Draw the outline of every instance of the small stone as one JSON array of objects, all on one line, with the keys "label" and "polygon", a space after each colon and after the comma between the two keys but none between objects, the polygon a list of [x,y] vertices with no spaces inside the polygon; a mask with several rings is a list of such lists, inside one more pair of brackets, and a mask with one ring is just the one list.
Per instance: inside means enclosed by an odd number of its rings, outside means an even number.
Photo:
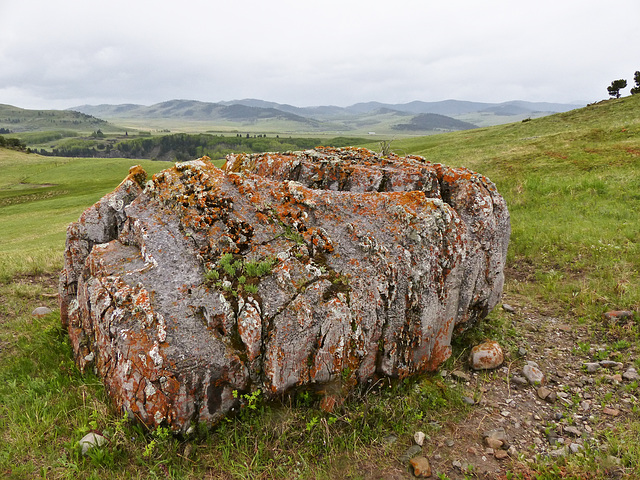
[{"label": "small stone", "polygon": [[528,364],[523,367],[522,372],[524,376],[529,382],[530,384],[535,385],[539,385],[545,383],[545,377],[543,373],[536,367]]},{"label": "small stone", "polygon": [[516,313],[516,309],[512,306],[508,304],[503,304],[502,306],[503,310],[507,312],[508,313],[514,314]]},{"label": "small stone", "polygon": [[611,320],[616,321],[633,318],[634,311],[610,311],[603,314],[603,318],[607,320]]},{"label": "small stone", "polygon": [[426,436],[424,432],[420,431],[419,431],[414,434],[414,440],[417,445],[422,446],[423,446]]},{"label": "small stone", "polygon": [[457,460],[455,460],[452,462],[452,466],[455,468],[462,470],[462,465],[461,461]]},{"label": "small stone", "polygon": [[616,416],[620,415],[620,410],[613,408],[606,407],[602,410],[603,414],[616,417]]},{"label": "small stone", "polygon": [[466,373],[460,370],[455,370],[451,372],[451,376],[455,379],[461,381],[469,382],[470,380],[470,376]]},{"label": "small stone", "polygon": [[570,449],[572,453],[576,454],[577,453],[584,448],[583,447],[583,446],[577,443],[571,443],[569,446]]},{"label": "small stone", "polygon": [[449,439],[445,440],[445,445],[448,447],[452,447],[454,445],[454,441],[452,439]]},{"label": "small stone", "polygon": [[555,412],[554,416],[554,420],[558,421],[562,419],[564,416],[564,414],[560,412]]},{"label": "small stone", "polygon": [[418,445],[412,445],[412,446],[408,448],[405,452],[400,458],[401,463],[407,464],[406,463],[408,462],[414,457],[421,453],[422,453],[422,448]]},{"label": "small stone", "polygon": [[476,370],[494,369],[500,366],[504,360],[504,354],[500,345],[495,341],[486,341],[472,348],[470,356],[470,367]]},{"label": "small stone", "polygon": [[629,368],[628,368],[626,372],[622,374],[622,378],[625,380],[630,381],[636,381],[640,380],[640,376],[637,372],[635,368],[631,367]]},{"label": "small stone", "polygon": [[511,445],[507,451],[507,453],[512,457],[516,457],[518,452],[517,451],[516,447],[512,445],[512,447]]},{"label": "small stone", "polygon": [[543,400],[546,400],[552,392],[552,390],[544,386],[542,386],[538,388],[536,392],[539,398]]},{"label": "small stone", "polygon": [[470,397],[466,396],[463,396],[462,399],[463,403],[467,404],[468,405],[474,405],[475,403],[474,399]]},{"label": "small stone", "polygon": [[509,456],[506,450],[498,450],[496,451],[495,452],[494,457],[499,460],[501,460],[506,458]]},{"label": "small stone", "polygon": [[486,437],[484,440],[486,446],[491,449],[496,450],[501,449],[503,445],[503,441],[499,439],[491,437]]},{"label": "small stone", "polygon": [[587,363],[583,363],[583,367],[586,369],[587,373],[593,374],[594,373],[601,368],[601,364],[594,362],[585,362]]},{"label": "small stone", "polygon": [[557,449],[556,449],[549,452],[549,454],[553,457],[561,457],[566,455],[567,454],[566,447],[562,447]]},{"label": "small stone", "polygon": [[562,430],[566,433],[574,437],[580,437],[582,433],[577,427],[573,426],[567,426]]},{"label": "small stone", "polygon": [[86,455],[89,450],[95,447],[99,447],[105,444],[107,440],[104,436],[93,432],[90,432],[83,437],[79,442],[79,446],[81,447],[82,454]]},{"label": "small stone", "polygon": [[599,363],[601,367],[608,368],[612,368],[618,370],[624,367],[622,363],[610,360],[601,360]]},{"label": "small stone", "polygon": [[427,458],[422,456],[418,456],[411,459],[410,461],[411,467],[412,465],[414,475],[419,478],[429,478],[432,474],[431,467],[429,462]]},{"label": "small stone", "polygon": [[53,313],[51,309],[45,306],[41,306],[34,309],[31,314],[32,316],[40,318],[50,314]]},{"label": "small stone", "polygon": [[526,378],[521,376],[515,375],[513,375],[511,379],[511,382],[517,385],[523,386],[528,384],[528,382]]},{"label": "small stone", "polygon": [[519,347],[518,352],[519,356],[524,357],[527,355],[527,350],[523,347]]}]

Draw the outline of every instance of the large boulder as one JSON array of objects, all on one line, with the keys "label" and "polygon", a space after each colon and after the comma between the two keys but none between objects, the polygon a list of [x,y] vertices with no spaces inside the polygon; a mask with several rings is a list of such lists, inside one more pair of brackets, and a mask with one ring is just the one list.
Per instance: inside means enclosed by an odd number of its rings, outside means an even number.
[{"label": "large boulder", "polygon": [[68,229],[64,268],[60,278],[60,309],[80,369],[93,368],[101,376],[115,404],[149,426],[166,425],[181,432],[198,422],[215,423],[237,405],[244,394],[259,389],[269,398],[309,384],[357,384],[379,376],[402,377],[435,369],[451,354],[451,336],[486,316],[500,299],[510,226],[506,204],[489,179],[463,168],[451,168],[427,162],[422,157],[381,157],[368,150],[320,148],[306,152],[230,156],[222,170],[205,158],[183,163],[159,173],[145,184],[145,173],[137,166],[117,188],[83,213]]}]

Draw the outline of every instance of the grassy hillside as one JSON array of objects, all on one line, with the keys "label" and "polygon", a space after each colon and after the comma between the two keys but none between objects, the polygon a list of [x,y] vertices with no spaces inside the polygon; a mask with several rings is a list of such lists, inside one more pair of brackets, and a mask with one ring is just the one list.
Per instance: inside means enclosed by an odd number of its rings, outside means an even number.
[{"label": "grassy hillside", "polygon": [[0,127],[10,131],[12,136],[24,139],[19,134],[24,132],[49,131],[57,132],[65,136],[72,136],[79,132],[92,132],[99,129],[104,132],[114,132],[123,130],[106,121],[80,112],[67,110],[31,110],[0,104]]},{"label": "grassy hillside", "polygon": [[577,315],[599,315],[605,308],[622,308],[640,310],[640,222],[640,96],[602,102],[585,108],[534,120],[487,128],[392,142],[391,149],[401,154],[418,154],[433,162],[466,167],[484,174],[494,181],[507,202],[512,217],[512,234],[509,256],[510,267],[546,286],[544,295],[555,302],[556,307]]},{"label": "grassy hillside", "polygon": [[[344,407],[329,415],[318,408],[318,398],[306,391],[277,406],[263,403],[258,396],[249,399],[238,416],[188,439],[171,438],[163,431],[149,432],[129,424],[112,408],[98,378],[77,372],[55,305],[55,284],[63,250],[65,225],[121,181],[132,163],[142,163],[149,173],[164,167],[162,163],[44,157],[0,150],[0,433],[0,475],[9,478],[359,478],[412,478],[399,458],[411,444],[414,431],[423,430],[431,439],[424,449],[444,479],[483,478],[477,470],[452,468],[452,461],[464,457],[502,468],[486,478],[554,479],[640,478],[639,382],[618,382],[601,375],[582,382],[581,362],[609,359],[640,367],[640,96],[603,102],[586,108],[526,122],[391,142],[391,149],[400,154],[419,154],[434,162],[468,167],[490,177],[507,200],[513,222],[504,299],[518,309],[514,316],[497,308],[480,328],[456,343],[453,357],[443,366],[447,371],[465,370],[469,342],[486,337],[500,340],[509,358],[502,370],[473,375],[471,384],[435,374],[404,382],[377,383],[346,399]],[[555,428],[553,413],[562,413],[564,425],[592,425],[579,455],[555,457],[533,455],[531,448],[519,447],[519,454],[498,465],[475,440],[491,421],[510,426],[515,419],[500,413],[518,403],[524,413],[520,430],[547,432]],[[571,386],[550,382],[549,387],[565,395],[567,401],[545,406],[532,389],[518,390],[508,382],[511,374],[524,362],[518,348],[524,348],[540,360],[563,352],[573,363],[556,365],[577,381]],[[80,455],[77,441],[89,430],[103,431],[111,442],[87,456]],[[603,311],[634,310],[636,316],[627,323],[603,322]],[[48,303],[55,312],[39,320],[30,315],[32,308]],[[620,412],[613,422],[600,410],[618,404]],[[491,386],[503,381],[504,389],[500,397],[489,397]],[[463,394],[483,402],[472,407],[462,404]],[[544,406],[546,413],[536,421],[531,411]],[[589,413],[581,408],[586,398],[595,405]],[[468,452],[467,446],[480,449],[478,456]],[[455,436],[453,448],[445,443]],[[555,372],[555,382],[565,381]],[[379,151],[377,141],[368,145]]]},{"label": "grassy hillside", "polygon": [[0,221],[2,236],[0,243],[0,279],[9,279],[17,273],[54,271],[62,265],[60,253],[64,248],[64,242],[67,225],[78,218],[81,212],[115,187],[126,176],[130,166],[139,163],[151,174],[167,167],[168,163],[119,159],[78,159],[45,157],[0,148]]}]

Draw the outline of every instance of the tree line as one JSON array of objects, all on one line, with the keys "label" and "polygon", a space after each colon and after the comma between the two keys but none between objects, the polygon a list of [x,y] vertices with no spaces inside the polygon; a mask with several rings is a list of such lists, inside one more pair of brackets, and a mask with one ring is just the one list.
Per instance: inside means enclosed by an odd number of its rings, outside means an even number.
[{"label": "tree line", "polygon": [[220,136],[209,134],[190,134],[180,133],[171,135],[130,139],[111,144],[94,146],[90,141],[85,145],[77,141],[73,145],[61,146],[50,151],[42,149],[38,153],[44,155],[78,157],[115,157],[158,160],[175,161],[184,161],[206,156],[215,159],[224,158],[227,154],[242,152],[249,153],[270,152],[280,152],[313,148],[321,143],[327,146],[341,147],[364,141],[363,139],[340,137],[325,141],[314,138],[285,138],[261,136],[247,137],[240,135],[233,137]]},{"label": "tree line", "polygon": [[17,138],[7,138],[1,135],[0,136],[0,147],[4,148],[8,148],[22,151],[26,150],[26,145]]}]

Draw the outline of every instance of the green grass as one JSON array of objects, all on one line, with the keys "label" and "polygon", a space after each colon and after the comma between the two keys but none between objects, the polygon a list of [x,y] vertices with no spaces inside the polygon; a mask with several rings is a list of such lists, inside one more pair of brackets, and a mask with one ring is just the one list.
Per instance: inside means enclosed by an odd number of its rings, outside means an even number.
[{"label": "green grass", "polygon": [[576,316],[596,316],[609,309],[640,309],[640,279],[639,275],[640,239],[640,95],[606,102],[582,109],[530,121],[470,131],[393,142],[392,151],[423,155],[427,160],[455,166],[464,166],[489,176],[506,200],[511,214],[512,234],[508,257],[510,267],[535,280],[534,284],[518,287]]},{"label": "green grass", "polygon": [[[438,422],[455,422],[466,414],[459,389],[443,384],[436,374],[393,384],[381,382],[365,395],[366,387],[348,397],[344,406],[331,415],[318,408],[319,397],[313,391],[302,391],[281,403],[266,404],[259,398],[248,399],[243,410],[214,429],[201,428],[191,439],[172,438],[161,431],[149,432],[127,422],[112,408],[98,378],[78,372],[55,305],[55,278],[61,265],[66,225],[124,178],[132,164],[141,163],[150,174],[167,166],[158,162],[42,157],[0,149],[0,377],[0,478],[367,478],[369,472],[383,472],[409,446],[412,433],[419,428],[429,434]],[[390,148],[398,154],[418,153],[432,161],[471,168],[490,177],[508,202],[513,232],[508,257],[506,295],[563,317],[563,321],[587,326],[594,338],[576,345],[576,352],[588,352],[591,344],[607,344],[607,350],[633,362],[639,339],[637,322],[629,328],[602,323],[600,314],[611,309],[640,310],[640,96],[605,102],[585,109],[519,123],[450,134],[393,141]],[[541,459],[536,465],[516,465],[511,478],[605,478],[611,455],[618,459],[627,478],[640,477],[640,422],[633,418],[614,429],[598,433],[607,449],[559,461]],[[456,342],[448,370],[461,363],[471,339],[496,338],[509,350],[516,350],[525,326],[514,325],[506,313],[496,310],[483,325]],[[78,440],[91,429],[104,431],[111,443],[83,458],[77,447]],[[29,312],[44,303],[55,310],[46,318],[34,319]],[[399,441],[390,445],[383,440],[393,434]],[[637,394],[637,385],[624,386]]]},{"label": "green grass", "polygon": [[84,159],[45,157],[0,149],[0,215],[2,227],[2,238],[0,242],[0,280],[6,281],[18,273],[50,272],[61,267],[61,258],[68,224],[77,220],[82,211],[118,185],[127,174],[130,167],[135,164],[141,164],[150,175],[170,165],[169,163],[120,159]]}]

